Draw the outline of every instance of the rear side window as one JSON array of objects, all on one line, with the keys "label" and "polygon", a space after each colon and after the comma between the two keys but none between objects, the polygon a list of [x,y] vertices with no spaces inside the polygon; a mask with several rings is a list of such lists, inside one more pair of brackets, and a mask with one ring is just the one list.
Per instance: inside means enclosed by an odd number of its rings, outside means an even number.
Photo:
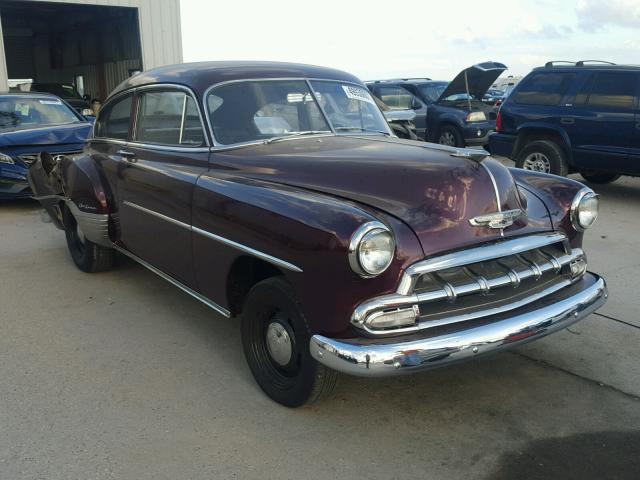
[{"label": "rear side window", "polygon": [[515,95],[513,101],[520,104],[539,105],[558,105],[570,87],[576,76],[576,73],[566,72],[556,72],[542,73],[543,72],[534,74],[525,81],[518,90]]},{"label": "rear side window", "polygon": [[131,114],[132,94],[127,96],[106,106],[101,110],[97,124],[96,132],[96,136],[100,138],[109,138],[123,140],[127,140],[131,119]]},{"label": "rear side window", "polygon": [[177,146],[201,146],[204,141],[204,135],[196,103],[191,96],[181,91],[153,91],[140,94],[139,99],[139,111],[135,139],[140,142],[153,144]]},{"label": "rear side window", "polygon": [[389,107],[394,110],[398,109],[402,109],[404,110],[412,108],[413,100],[413,96],[408,91],[401,87],[391,86],[383,86],[378,89],[379,98]]},{"label": "rear side window", "polygon": [[606,108],[626,110],[630,110],[634,108],[638,78],[636,74],[629,72],[598,72],[593,74],[581,89],[576,96],[575,103],[576,106],[586,106],[594,108]]}]

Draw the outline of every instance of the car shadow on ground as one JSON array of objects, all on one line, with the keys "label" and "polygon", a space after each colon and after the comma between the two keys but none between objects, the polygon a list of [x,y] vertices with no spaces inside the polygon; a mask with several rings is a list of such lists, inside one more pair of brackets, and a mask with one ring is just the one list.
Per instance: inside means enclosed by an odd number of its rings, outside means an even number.
[{"label": "car shadow on ground", "polygon": [[495,480],[525,479],[530,480],[611,479],[622,480],[639,478],[640,464],[640,432],[603,431],[599,432],[579,434],[565,437],[540,439],[532,441],[515,450],[502,455],[495,471],[485,478]]}]

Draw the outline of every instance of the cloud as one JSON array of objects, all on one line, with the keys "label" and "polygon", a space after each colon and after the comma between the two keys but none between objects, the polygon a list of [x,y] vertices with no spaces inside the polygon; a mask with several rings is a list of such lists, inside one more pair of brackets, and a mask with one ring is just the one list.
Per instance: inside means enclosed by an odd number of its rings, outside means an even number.
[{"label": "cloud", "polygon": [[610,0],[606,1],[598,0],[582,0],[576,11],[579,27],[588,32],[595,32],[607,26],[613,26],[637,29],[640,24],[640,2],[637,0]]}]

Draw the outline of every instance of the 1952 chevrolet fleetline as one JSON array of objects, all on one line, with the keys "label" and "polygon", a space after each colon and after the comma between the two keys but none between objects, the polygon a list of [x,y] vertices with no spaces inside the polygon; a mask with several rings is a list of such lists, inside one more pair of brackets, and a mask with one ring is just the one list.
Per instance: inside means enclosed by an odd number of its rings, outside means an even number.
[{"label": "1952 chevrolet fleetline", "polygon": [[364,84],[352,75],[332,69],[284,63],[230,62],[186,64],[160,68],[136,75],[119,86],[106,101],[82,154],[55,159],[44,153],[30,170],[31,187],[58,227],[64,229],[72,259],[86,273],[111,268],[116,251],[128,256],[225,316],[239,316],[245,357],[258,384],[272,399],[288,406],[299,406],[333,390],[338,372],[364,376],[396,375],[449,364],[542,337],[580,320],[603,304],[607,296],[604,280],[588,271],[582,245],[583,233],[597,218],[598,200],[593,191],[570,179],[505,167],[483,151],[460,149],[394,138]]}]

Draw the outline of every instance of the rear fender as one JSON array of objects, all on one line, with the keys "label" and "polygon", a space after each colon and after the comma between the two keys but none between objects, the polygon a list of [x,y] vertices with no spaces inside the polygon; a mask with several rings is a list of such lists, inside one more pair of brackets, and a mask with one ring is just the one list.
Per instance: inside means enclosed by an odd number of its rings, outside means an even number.
[{"label": "rear fender", "polygon": [[113,197],[106,181],[90,157],[84,154],[72,156],[60,155],[56,156],[43,152],[29,170],[28,177],[34,196],[48,212],[54,223],[59,229],[64,229],[64,215],[71,214],[76,219],[86,238],[97,244],[112,247],[112,240],[109,233],[111,206],[113,201]]}]

